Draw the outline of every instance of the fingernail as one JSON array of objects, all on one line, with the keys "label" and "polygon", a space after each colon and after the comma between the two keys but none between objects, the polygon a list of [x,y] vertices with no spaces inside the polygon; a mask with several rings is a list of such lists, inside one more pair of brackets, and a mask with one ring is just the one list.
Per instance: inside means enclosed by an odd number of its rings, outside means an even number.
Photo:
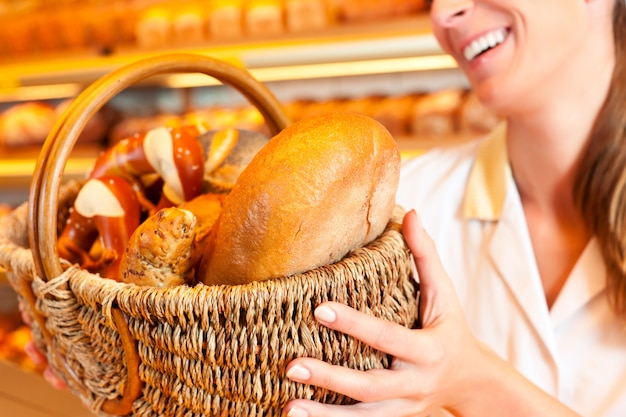
[{"label": "fingernail", "polygon": [[421,229],[424,229],[424,224],[423,224],[421,216],[415,212],[417,226]]},{"label": "fingernail", "polygon": [[424,226],[422,220],[420,216],[415,209],[412,209],[411,211],[415,219],[415,225],[420,229],[424,229]]},{"label": "fingernail", "polygon": [[315,309],[314,316],[320,321],[328,323],[333,323],[336,319],[336,313],[330,308],[326,306],[320,306]]},{"label": "fingernail", "polygon": [[287,377],[293,380],[300,381],[307,381],[310,377],[311,375],[309,370],[301,365],[295,365],[288,370],[286,374]]},{"label": "fingernail", "polygon": [[308,412],[304,409],[297,407],[292,407],[287,414],[287,417],[308,417]]}]

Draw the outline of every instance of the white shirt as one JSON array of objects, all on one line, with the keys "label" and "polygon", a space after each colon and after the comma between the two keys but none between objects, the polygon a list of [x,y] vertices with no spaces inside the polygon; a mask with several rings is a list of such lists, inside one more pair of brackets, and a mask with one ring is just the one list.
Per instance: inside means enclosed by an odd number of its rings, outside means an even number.
[{"label": "white shirt", "polygon": [[610,309],[605,289],[606,280],[604,263],[596,240],[592,239],[576,263],[552,308],[547,306],[519,195],[511,174],[505,147],[506,125],[501,125],[484,140],[450,148],[434,150],[416,158],[404,162],[396,201],[407,210],[415,207],[425,227],[436,243],[442,262],[454,283],[471,327],[477,337],[492,348],[534,383],[585,417],[626,417],[626,327]]}]

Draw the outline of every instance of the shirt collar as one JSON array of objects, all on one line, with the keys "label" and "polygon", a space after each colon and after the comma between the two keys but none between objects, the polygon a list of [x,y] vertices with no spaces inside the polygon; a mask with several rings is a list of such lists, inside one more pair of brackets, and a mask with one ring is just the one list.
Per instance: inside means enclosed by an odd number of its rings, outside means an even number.
[{"label": "shirt collar", "polygon": [[506,123],[502,122],[479,144],[475,161],[468,179],[463,205],[463,217],[489,221],[494,221],[499,219],[502,213],[508,185],[512,176],[506,147]]}]

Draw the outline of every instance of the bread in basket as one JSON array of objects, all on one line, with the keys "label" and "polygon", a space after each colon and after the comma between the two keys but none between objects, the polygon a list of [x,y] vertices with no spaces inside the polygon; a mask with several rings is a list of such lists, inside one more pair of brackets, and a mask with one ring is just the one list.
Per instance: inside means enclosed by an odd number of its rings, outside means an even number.
[{"label": "bread in basket", "polygon": [[276,98],[246,71],[205,56],[178,54],[146,59],[113,72],[92,84],[72,103],[43,145],[27,202],[0,220],[0,265],[6,269],[11,283],[35,320],[32,327],[35,341],[47,354],[52,367],[67,381],[69,388],[98,415],[167,416],[280,416],[285,403],[294,398],[306,398],[331,403],[349,403],[353,400],[322,389],[290,381],[285,376],[286,365],[296,357],[308,356],[361,370],[390,366],[390,357],[350,337],[320,326],[313,317],[314,306],[326,300],[340,301],[364,312],[411,327],[417,320],[417,285],[413,280],[410,254],[399,229],[403,212],[398,207],[383,234],[366,246],[355,250],[339,262],[290,276],[242,285],[204,285],[158,288],[137,286],[104,279],[61,260],[54,244],[80,187],[80,182],[63,183],[63,168],[83,126],[106,101],[139,80],[164,72],[201,72],[235,88],[259,109],[274,134],[289,124]]}]

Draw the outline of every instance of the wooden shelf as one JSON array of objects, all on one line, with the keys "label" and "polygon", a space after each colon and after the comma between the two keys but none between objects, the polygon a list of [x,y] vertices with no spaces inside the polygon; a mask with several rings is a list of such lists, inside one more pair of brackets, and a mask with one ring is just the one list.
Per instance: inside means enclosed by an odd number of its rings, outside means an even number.
[{"label": "wooden shelf", "polygon": [[[403,64],[409,72],[413,65],[423,65],[423,63],[399,62],[398,59],[417,59],[425,57],[439,57],[439,61],[426,63],[434,67],[454,65],[449,57],[443,53],[431,32],[429,18],[424,14],[372,24],[357,24],[336,26],[321,32],[257,39],[244,39],[234,42],[216,42],[180,47],[165,47],[160,49],[146,50],[122,46],[106,57],[97,51],[86,50],[78,52],[35,55],[19,58],[0,58],[0,102],[8,102],[35,99],[43,99],[46,94],[52,98],[62,98],[74,96],[85,86],[107,73],[125,64],[155,55],[177,52],[193,53],[211,56],[246,68],[262,82],[271,81],[286,77],[310,77],[319,72],[319,65],[344,64],[334,67],[335,76],[346,75],[374,66],[368,65],[350,66],[350,63],[373,62],[379,63],[374,70],[381,73],[403,70]],[[145,81],[144,85],[167,85],[162,75]],[[287,67],[288,71],[278,71]]]},{"label": "wooden shelf", "polygon": [[[35,146],[31,147],[0,148],[0,188],[11,188],[22,189],[25,187],[29,187],[39,154],[40,148]],[[65,169],[65,175],[67,179],[74,178],[83,178],[88,172],[96,158],[102,151],[102,147],[94,145],[82,145],[78,144],[73,150]]]},{"label": "wooden shelf", "polygon": [[[39,153],[39,147],[0,148],[0,188],[23,188],[29,186]],[[451,145],[466,142],[475,138],[467,135],[458,135],[458,136],[439,138],[425,138],[405,137],[395,138],[403,158],[407,158],[418,155],[436,146]],[[100,146],[94,145],[78,144],[73,150],[66,166],[64,175],[66,179],[83,178],[87,175],[97,157],[104,149]]]},{"label": "wooden shelf", "polygon": [[[32,100],[58,99],[76,96],[86,86],[107,73],[128,63],[159,54],[187,52],[211,56],[246,68],[261,82],[279,81],[287,78],[299,80],[369,74],[383,74],[414,71],[418,66],[430,65],[431,70],[455,67],[449,57],[443,53],[431,32],[430,21],[426,14],[382,22],[335,26],[325,31],[260,39],[245,39],[229,42],[216,42],[180,47],[167,47],[151,50],[140,50],[131,46],[121,46],[106,57],[96,50],[36,55],[19,58],[0,56],[0,104]],[[23,190],[29,187],[40,148],[0,148],[0,190]],[[64,176],[71,178],[84,177],[102,148],[93,146],[77,146],[67,164]],[[177,88],[203,85],[210,77],[203,76],[202,80],[190,78],[191,82],[175,84],[163,75],[143,81],[139,86]],[[398,144],[405,155],[414,154],[442,142],[400,139]],[[422,59],[435,58],[435,62],[411,61]]]}]

